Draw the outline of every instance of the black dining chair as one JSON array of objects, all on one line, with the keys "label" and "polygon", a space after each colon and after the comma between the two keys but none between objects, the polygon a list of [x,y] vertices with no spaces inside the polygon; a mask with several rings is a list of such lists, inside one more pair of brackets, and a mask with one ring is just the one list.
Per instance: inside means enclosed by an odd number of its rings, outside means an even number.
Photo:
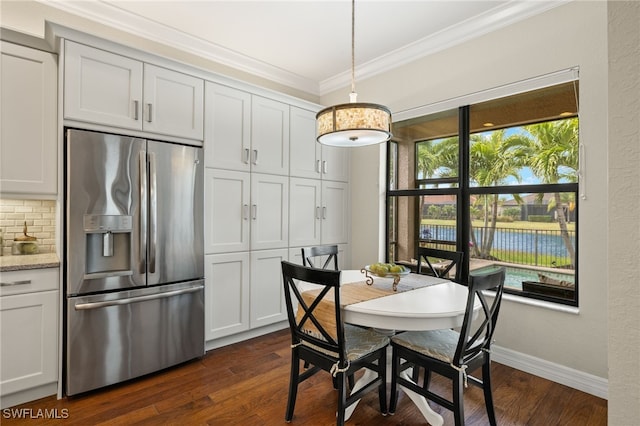
[{"label": "black dining chair", "polygon": [[[342,319],[340,304],[340,271],[317,269],[282,261],[282,270],[287,311],[292,340],[289,393],[285,419],[288,423],[292,420],[299,384],[320,371],[329,372],[337,384],[338,396],[337,425],[343,425],[345,421],[345,409],[362,398],[363,394],[378,388],[381,414],[386,415],[387,410],[386,393],[386,351],[389,341],[388,337],[371,329],[345,324]],[[349,377],[362,368],[366,368],[377,373],[374,379],[350,395],[347,385]],[[311,292],[301,292],[296,282],[315,284],[321,287]],[[308,362],[310,367],[300,372],[300,361]],[[297,301],[297,313],[294,307]]]},{"label": "black dining chair", "polygon": [[[442,250],[424,247],[418,247],[418,258],[417,273],[421,274],[432,275],[436,277],[448,278],[455,282],[460,283],[462,270],[461,265],[464,256],[463,252]],[[448,276],[455,266],[455,272],[453,277]],[[438,262],[434,262],[437,258]]]},{"label": "black dining chair", "polygon": [[[453,411],[456,425],[464,425],[464,411],[463,388],[471,383],[483,389],[486,408],[490,425],[496,425],[496,421],[491,389],[490,354],[492,340],[496,325],[504,287],[505,268],[498,269],[479,275],[470,275],[469,290],[463,322],[460,332],[449,329],[425,331],[410,331],[398,334],[390,338],[393,350],[390,413],[395,413],[398,397],[398,385],[403,386],[448,409]],[[429,386],[432,372],[452,380],[452,400],[429,390]],[[420,387],[417,379],[411,380],[403,372],[409,368],[424,369],[423,382]],[[469,374],[475,370],[482,366],[482,380]],[[476,301],[480,301],[481,307],[478,317],[474,319]],[[489,296],[483,292],[488,290],[494,291]]]},{"label": "black dining chair", "polygon": [[[301,249],[302,257],[304,266],[308,266],[313,268],[328,269],[333,262],[333,270],[339,270],[338,265],[338,245],[324,245],[322,246],[317,246],[305,247]],[[326,256],[323,263],[322,260],[322,256]]]}]

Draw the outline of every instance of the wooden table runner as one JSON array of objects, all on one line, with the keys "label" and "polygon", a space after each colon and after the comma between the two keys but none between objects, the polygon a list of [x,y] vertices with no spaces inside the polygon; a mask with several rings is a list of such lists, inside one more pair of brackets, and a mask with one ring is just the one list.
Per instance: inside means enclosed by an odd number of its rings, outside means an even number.
[{"label": "wooden table runner", "polygon": [[[409,274],[402,277],[397,287],[397,291],[393,292],[393,278],[387,278],[373,277],[373,285],[369,285],[364,281],[344,284],[340,288],[340,299],[341,307],[401,292],[413,290],[419,288],[447,282],[447,280],[423,275],[413,274]],[[322,300],[314,310],[313,314],[329,333],[336,339],[335,333],[336,329],[335,322],[335,307],[333,289],[324,296]],[[309,307],[317,297],[322,289],[306,290],[302,294],[302,298]],[[315,326],[309,320],[305,325],[305,332],[318,337],[320,336]],[[302,309],[298,309],[297,316],[297,322],[299,323],[304,313]]]}]

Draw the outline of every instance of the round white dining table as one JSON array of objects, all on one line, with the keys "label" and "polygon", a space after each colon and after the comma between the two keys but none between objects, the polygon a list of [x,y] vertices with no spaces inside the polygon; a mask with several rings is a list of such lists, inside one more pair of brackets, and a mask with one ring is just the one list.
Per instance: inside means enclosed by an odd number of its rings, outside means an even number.
[{"label": "round white dining table", "polygon": [[[465,313],[468,294],[467,287],[450,281],[428,276],[419,276],[420,279],[431,285],[404,292],[399,292],[369,300],[348,305],[343,307],[343,318],[344,322],[388,331],[391,336],[397,331],[430,330],[460,327]],[[443,424],[443,420],[441,416],[430,408],[425,398],[420,395],[400,386],[407,396],[414,402],[429,424],[439,426]],[[341,284],[365,281],[366,277],[360,270],[346,270],[341,273]],[[352,392],[356,391],[361,386],[371,380],[375,373],[367,369],[364,374],[356,383]],[[357,402],[348,408],[346,419],[356,410]],[[478,300],[474,307],[476,311],[482,307]],[[405,371],[403,375],[410,379],[409,372]],[[387,362],[391,362],[390,353]],[[391,371],[389,364],[387,371]]]}]

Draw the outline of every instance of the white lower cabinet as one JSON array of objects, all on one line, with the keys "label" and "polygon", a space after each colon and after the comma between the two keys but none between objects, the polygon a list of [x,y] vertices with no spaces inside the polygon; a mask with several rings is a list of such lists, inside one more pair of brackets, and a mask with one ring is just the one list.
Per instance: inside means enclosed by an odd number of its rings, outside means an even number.
[{"label": "white lower cabinet", "polygon": [[205,256],[205,299],[206,303],[205,318],[205,340],[212,340],[249,330],[250,256],[248,252],[222,254],[210,255]]},{"label": "white lower cabinet", "polygon": [[206,306],[205,311],[205,336],[207,341],[221,338],[282,321],[286,319],[286,309],[282,283],[281,262],[288,259],[288,249],[276,249],[247,252],[207,255],[205,259],[206,266],[205,275],[206,284],[205,289]]},{"label": "white lower cabinet", "polygon": [[2,285],[0,295],[0,400],[1,409],[47,396],[56,393],[58,376],[58,309],[59,303],[58,268],[51,269],[5,272],[0,274]]},{"label": "white lower cabinet", "polygon": [[288,249],[276,249],[274,250],[263,250],[251,252],[251,258],[250,313],[250,324],[252,328],[260,327],[288,319],[287,315],[283,288],[281,262],[288,259]]}]

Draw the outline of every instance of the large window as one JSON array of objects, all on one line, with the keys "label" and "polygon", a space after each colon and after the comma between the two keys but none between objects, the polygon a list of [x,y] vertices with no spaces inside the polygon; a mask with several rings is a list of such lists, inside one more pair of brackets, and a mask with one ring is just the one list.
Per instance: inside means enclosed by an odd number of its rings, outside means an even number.
[{"label": "large window", "polygon": [[578,81],[563,83],[394,123],[394,139],[389,143],[387,204],[388,212],[388,261],[415,266],[417,247],[424,246],[465,252],[462,277],[477,271],[503,266],[508,270],[505,291],[523,296],[577,306],[578,154],[579,150]]}]

